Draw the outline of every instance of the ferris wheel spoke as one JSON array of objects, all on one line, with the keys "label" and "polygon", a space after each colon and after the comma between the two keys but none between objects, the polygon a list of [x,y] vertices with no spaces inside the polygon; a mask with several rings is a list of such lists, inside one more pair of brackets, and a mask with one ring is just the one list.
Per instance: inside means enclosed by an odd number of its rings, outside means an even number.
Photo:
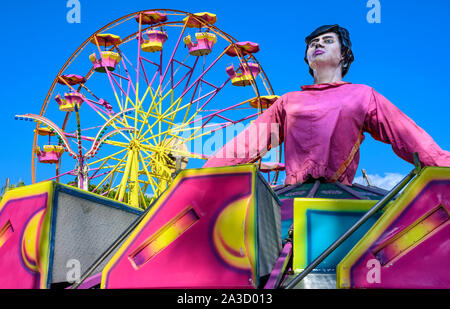
[{"label": "ferris wheel spoke", "polygon": [[[142,142],[148,142],[151,138],[157,145],[156,137],[160,137],[170,132],[174,132],[170,128],[164,131],[160,129],[158,134],[154,134],[152,130],[153,128],[156,124],[165,123],[169,125],[170,126],[175,126],[175,123],[171,122],[171,121],[156,115],[149,115],[152,117],[156,119],[158,121],[153,122],[151,125],[147,122],[146,122],[149,126],[147,130],[143,133],[139,135],[142,137]],[[145,138],[150,132],[150,137],[146,138]]]},{"label": "ferris wheel spoke", "polygon": [[170,169],[165,165],[161,164],[161,162],[160,162],[154,158],[155,157],[151,155],[144,149],[141,150],[148,156],[147,158],[151,160],[157,167],[158,168],[162,169],[164,172],[170,175],[172,173]]},{"label": "ferris wheel spoke", "polygon": [[95,95],[83,82],[81,85],[80,83],[80,87],[79,89],[80,91],[82,87],[84,89],[90,94],[98,101],[101,99]]},{"label": "ferris wheel spoke", "polygon": [[[167,164],[162,164],[162,162],[159,162],[155,157],[150,155],[144,150],[142,151],[148,155],[147,159],[148,157],[149,161],[149,165],[151,162],[155,167],[156,170],[162,171],[162,174],[161,172],[155,173],[157,172],[149,173],[154,176],[153,177],[166,181],[171,180],[167,177],[163,175],[171,175],[172,173],[172,171],[167,166]],[[175,166],[170,166],[173,167]]]},{"label": "ferris wheel spoke", "polygon": [[[142,36],[143,35],[139,34],[138,45],[139,45],[138,66],[139,68],[139,64],[142,69],[144,79],[147,85],[147,87],[152,87],[153,83],[158,75],[158,74],[161,75],[163,58],[163,50],[162,48],[159,52],[159,64],[156,63],[140,55],[141,40]],[[157,67],[157,68],[150,82],[149,81],[147,73],[145,69],[145,66],[143,61],[145,61]],[[139,77],[139,71],[137,71],[138,79]]]},{"label": "ferris wheel spoke", "polygon": [[263,74],[263,72],[261,67],[260,65],[261,71],[258,75],[263,84],[265,88],[267,93],[271,93],[274,91],[270,89],[269,88],[270,85],[267,85],[267,81]]},{"label": "ferris wheel spoke", "polygon": [[[142,120],[143,120],[143,125],[141,126],[137,135],[140,136],[144,136],[149,132],[151,132],[153,136],[153,132],[152,130],[155,125],[158,124],[158,121],[153,122],[151,125],[148,122],[148,117],[153,115],[150,113],[154,108],[155,105],[157,113],[161,111],[160,110],[163,101],[169,94],[173,93],[173,90],[170,90],[169,92],[159,99],[157,103],[155,99],[158,97],[156,95],[154,96],[149,108],[146,113]],[[148,124],[148,127],[144,134],[142,134],[142,130],[144,129],[145,124]],[[159,121],[161,119],[165,116],[161,115],[156,117]]]},{"label": "ferris wheel spoke", "polygon": [[143,61],[141,56],[139,59],[139,63],[141,68],[143,72],[144,77],[147,84],[147,87],[151,86],[150,85],[146,72],[144,66]]},{"label": "ferris wheel spoke", "polygon": [[[119,88],[121,92],[121,96],[125,96],[125,103],[132,102],[130,103],[134,102],[130,99],[129,94],[129,88],[126,92],[112,75],[116,73],[112,72],[107,74],[110,78],[110,82],[112,80]],[[118,103],[120,110],[122,110],[126,109],[126,105],[122,106],[121,101],[118,97],[116,91],[115,93],[115,88],[113,84],[111,82],[111,85],[116,96],[116,99]],[[128,82],[130,81],[126,78],[120,77],[128,81]]]},{"label": "ferris wheel spoke", "polygon": [[[227,48],[217,59],[213,61],[213,62],[201,75],[195,82],[193,82],[191,86],[187,88],[187,85],[185,88],[182,95],[167,108],[165,112],[161,116],[161,117],[165,117],[167,113],[167,112],[171,111],[170,115],[168,116],[176,115],[177,112],[181,109],[188,107],[187,111],[185,115],[184,120],[185,120],[189,112],[190,106],[192,104],[193,98],[195,95],[195,93],[200,82],[204,82],[216,88],[215,90],[209,93],[209,95],[213,94],[213,96],[209,99],[212,99],[214,95],[216,95],[220,89],[222,89],[226,82],[220,87],[217,87],[207,82],[203,79],[202,78],[210,69],[223,55],[226,52]],[[182,97],[195,85],[196,87],[192,96],[191,103],[187,104],[186,105],[179,109],[179,105],[181,102]],[[153,125],[157,123],[158,122],[154,122],[154,124],[150,126],[147,130],[143,135],[145,136],[148,132],[152,132]],[[163,100],[160,100],[158,106],[161,108]],[[178,106],[174,112],[173,108],[176,104]],[[197,56],[196,63],[197,63],[198,58]],[[207,96],[208,95],[201,97],[203,98]],[[192,69],[191,73],[194,71]],[[190,78],[192,75],[192,73],[191,75],[190,73]],[[211,100],[207,100],[209,101],[205,103],[207,103]],[[141,133],[143,131],[140,131],[140,135]],[[171,90],[173,91],[173,87]],[[167,68],[166,71],[167,73]],[[202,98],[198,99],[199,100]],[[194,116],[195,117],[196,113]]]},{"label": "ferris wheel spoke", "polygon": [[[212,66],[216,62],[222,57],[224,53],[222,53],[208,68],[207,70],[203,72],[201,76],[186,90],[183,93],[166,111],[162,116],[166,116],[176,115],[181,109],[187,108],[183,122],[186,122],[190,109],[193,103],[197,102],[206,97],[211,96],[202,106],[201,108],[196,110],[196,111],[187,122],[189,123],[201,110],[204,107],[208,104],[227,83],[230,80],[228,79],[219,87],[215,86],[211,83],[207,82],[202,78],[205,74]],[[200,82],[204,82],[216,89],[212,91],[203,96],[200,97],[194,101],[194,97],[198,86],[199,86]],[[196,86],[192,95],[191,102],[185,105],[180,108],[179,105],[184,94],[188,92],[195,84]],[[173,104],[178,103],[178,106],[176,110],[172,110],[172,112],[168,114],[165,114],[175,105]],[[164,139],[165,141],[165,136]]]},{"label": "ferris wheel spoke", "polygon": [[[116,92],[115,91],[115,88],[113,84],[111,83],[111,87],[112,87],[114,92],[115,92],[115,95],[117,102],[121,111],[125,110],[128,102],[132,102],[130,103],[134,106],[133,102],[132,101],[129,97],[128,93],[127,93],[122,89],[113,76],[112,77],[108,71],[107,72],[108,76],[111,82],[111,80],[112,79],[114,81],[122,92],[123,93],[120,93],[125,95],[125,105],[126,106],[122,107],[121,101],[118,97]],[[124,122],[123,123],[124,126],[129,126],[126,115],[124,115],[123,118]],[[129,136],[131,140],[133,137],[133,133],[131,132],[129,132]]]},{"label": "ferris wheel spoke", "polygon": [[187,93],[188,93],[190,89],[200,82],[200,81],[207,72],[219,61],[228,50],[229,49],[229,45],[227,48],[225,48],[223,52],[209,65],[207,69],[205,69],[197,79],[180,95],[180,97],[182,97]]},{"label": "ferris wheel spoke", "polygon": [[117,186],[112,187],[115,182],[116,178],[119,175],[118,170],[115,170],[111,176],[110,175],[110,180],[108,184],[108,188],[109,188],[108,192],[108,196],[109,196],[111,191],[117,190],[120,184],[116,185]]},{"label": "ferris wheel spoke", "polygon": [[142,202],[144,205],[143,209],[144,207],[144,209],[147,208],[147,204],[146,200],[144,196],[144,194],[140,186],[138,186],[139,192],[139,194],[141,198]]},{"label": "ferris wheel spoke", "polygon": [[173,59],[177,50],[179,46],[179,44],[185,31],[187,25],[188,19],[186,19],[186,20],[181,31],[174,49],[163,74],[162,75],[161,79],[160,80],[159,87],[160,89],[165,78]]},{"label": "ferris wheel spoke", "polygon": [[126,148],[125,148],[121,150],[96,161],[89,163],[88,166],[92,166],[100,162],[105,161],[101,164],[103,165],[106,162],[111,159],[115,160],[119,160],[115,158],[118,155],[126,151],[128,149]]},{"label": "ferris wheel spoke", "polygon": [[[229,77],[223,84],[218,87],[214,86],[216,89],[207,94],[208,95],[212,94],[212,96],[200,107],[197,109],[203,110],[210,101],[225,87],[230,80]],[[203,97],[198,99],[195,102],[201,101],[199,100],[204,98]],[[206,96],[206,95],[204,96],[205,98]]]},{"label": "ferris wheel spoke", "polygon": [[[170,141],[165,143],[167,144],[168,142],[169,144],[172,139],[173,138],[176,139],[178,139],[184,142],[189,142],[187,141],[189,140],[184,137],[176,134],[177,133],[179,133],[179,131],[175,131],[175,135],[171,133],[173,131],[164,131],[154,136],[155,138],[157,137],[166,135],[170,137],[171,139],[169,140]],[[147,145],[142,147],[148,150],[152,150],[159,149],[159,146],[155,145]],[[147,138],[149,139],[152,138],[152,137]],[[164,144],[164,140],[162,143]],[[144,141],[145,143],[145,140]]]},{"label": "ferris wheel spoke", "polygon": [[[187,125],[190,125],[194,123],[199,121],[203,121],[204,119],[209,118],[203,125],[205,125],[211,120],[222,113],[231,111],[251,101],[253,99],[249,99],[244,101],[228,107],[214,112],[208,115],[202,117],[198,119],[192,120],[192,116],[191,118],[188,122],[187,120]],[[238,121],[233,121],[235,122],[239,122],[243,120],[245,120],[245,118]],[[257,112],[256,114],[249,116],[252,117],[258,114]],[[208,102],[207,102],[203,105],[205,106]]]},{"label": "ferris wheel spoke", "polygon": [[[219,130],[222,130],[230,126],[235,124],[235,122],[225,122],[227,123],[220,124],[220,127],[207,132],[204,134],[211,134]],[[257,113],[249,116],[247,116],[238,121],[236,122],[241,122],[249,119],[257,117],[259,114]]]},{"label": "ferris wheel spoke", "polygon": [[[194,62],[193,66],[191,67],[185,64],[186,61],[189,57],[189,53],[181,62],[173,58],[169,64],[171,69],[171,74],[169,80],[168,80],[163,88],[162,92],[166,91],[165,90],[169,85],[170,84],[172,89],[176,89],[181,83],[184,79],[189,76],[189,78],[186,84],[185,89],[189,83],[190,78],[195,70],[199,57],[196,57],[196,59]],[[182,67],[184,67],[188,69],[188,71],[179,81],[174,84],[175,76],[181,68]],[[178,65],[177,69],[173,73],[173,65],[175,61]]]},{"label": "ferris wheel spoke", "polygon": [[[157,68],[150,82],[149,83],[147,78],[147,86],[152,88],[154,82],[159,72],[160,75],[161,73],[161,64],[158,64],[150,60],[145,57],[141,56],[140,58],[143,69],[144,70],[145,70],[144,66],[143,61],[147,61],[146,62],[151,64],[157,67]],[[161,63],[161,60],[160,61]]]},{"label": "ferris wheel spoke", "polygon": [[150,205],[153,201],[154,198],[153,197],[149,197],[146,193],[148,189],[149,184],[147,182],[145,185],[144,183],[143,189],[141,189],[144,195],[149,199],[148,203],[147,204],[147,199],[144,199],[145,203],[145,205],[144,209],[145,209],[150,206]]},{"label": "ferris wheel spoke", "polygon": [[50,178],[43,180],[46,181],[50,181],[66,175],[71,175],[73,174],[73,170],[69,170],[69,171],[61,173],[58,173],[57,175]]},{"label": "ferris wheel spoke", "polygon": [[[162,151],[170,151],[170,153],[175,154],[182,157],[197,159],[206,159],[205,156],[188,151],[183,150],[174,148],[174,147],[179,146],[183,144],[181,143],[172,145],[170,146],[174,146],[169,149],[162,147],[157,148],[157,150]],[[178,137],[176,137],[174,138],[178,139]],[[146,159],[148,158],[146,157],[145,157]]]},{"label": "ferris wheel spoke", "polygon": [[113,187],[111,187],[111,184],[107,184],[105,188],[107,191],[102,193],[101,195],[106,195],[111,198],[113,198],[110,195],[112,191],[113,193],[116,189],[117,191],[118,185]]},{"label": "ferris wheel spoke", "polygon": [[[174,115],[171,117],[170,116],[167,118],[170,118],[170,122],[168,128],[163,132],[162,133],[163,135],[162,144],[164,144],[169,133],[170,132],[172,132],[172,127],[176,125],[172,122],[174,122],[176,114],[172,114]],[[181,102],[182,101],[180,101],[177,106],[176,109],[178,109]],[[189,105],[187,112],[186,111],[186,115],[187,115],[189,111],[190,107]],[[172,141],[172,137],[169,141],[170,142]],[[159,138],[160,140],[162,139],[160,138]],[[164,121],[165,123],[165,120]],[[160,131],[161,133],[161,130]]]},{"label": "ferris wheel spoke", "polygon": [[[115,196],[115,199],[120,199],[118,200],[123,201],[123,199],[127,184],[128,180],[128,176],[130,171],[131,164],[133,160],[133,152],[132,150],[128,150],[126,155],[127,159],[124,171],[123,172],[123,176]],[[117,172],[121,172],[117,170],[116,168]]]},{"label": "ferris wheel spoke", "polygon": [[[127,118],[134,119],[137,126],[137,121],[143,122],[143,121],[137,118],[138,113],[141,117],[145,117],[142,115],[145,115],[144,111],[142,109],[142,105],[140,104],[136,109],[135,117],[129,117]],[[154,104],[155,96],[154,96],[150,86],[148,87],[147,87],[146,91],[140,101],[141,103],[145,101],[148,94],[149,93],[151,94],[152,100],[151,105],[153,105]],[[151,109],[150,107],[149,110]]]},{"label": "ferris wheel spoke", "polygon": [[[141,78],[145,80],[145,76],[141,76],[138,69],[134,67],[134,66],[124,53],[121,52],[122,60],[122,66],[123,64],[124,68],[128,68],[127,67],[125,63],[125,61],[130,65],[136,73],[137,74],[139,78],[136,82],[136,84],[134,84],[132,83],[132,79],[131,77],[128,69],[126,69],[127,75],[133,89],[133,91],[136,95],[138,89],[137,88],[137,84],[140,78]],[[125,60],[124,62],[124,58]]]},{"label": "ferris wheel spoke", "polygon": [[[96,106],[95,105],[101,106],[102,108],[106,108],[103,105],[98,102],[99,101],[102,100],[92,92],[85,84],[81,84],[80,90],[82,88],[84,89],[97,100],[97,101],[96,101],[89,99],[86,98],[89,106],[98,113],[103,113],[108,116],[110,117],[111,115],[110,111],[107,110],[105,111],[100,108]],[[69,111],[69,115],[71,114]],[[96,104],[94,105],[91,104]]]},{"label": "ferris wheel spoke", "polygon": [[91,181],[95,179],[103,176],[108,174],[110,172],[104,172],[98,175],[96,173],[101,169],[94,169],[95,171],[94,175],[93,175],[89,177],[89,181]]},{"label": "ferris wheel spoke", "polygon": [[[117,164],[112,164],[110,165],[104,166],[101,168],[99,169],[104,170],[108,170],[113,168],[117,166]],[[125,166],[124,163],[120,163],[118,167],[119,168],[123,168]],[[97,170],[99,168],[93,168],[93,170]]]},{"label": "ferris wheel spoke", "polygon": [[[176,100],[174,102],[172,98],[172,103],[160,117],[160,120],[164,119],[164,117],[172,117],[172,121],[177,113],[181,110],[187,108],[188,108],[185,114],[184,120],[186,120],[186,118],[189,112],[191,104],[193,103],[189,103],[181,107],[179,107],[180,104],[183,97],[183,95]],[[146,136],[147,133],[152,132],[152,129],[157,122],[156,120],[145,132],[144,134],[140,133],[142,132],[143,125],[139,133],[142,136]],[[154,105],[154,101],[153,101],[149,109],[145,118],[145,122],[147,119],[149,114],[151,116],[150,112],[152,109]],[[158,102],[157,107],[161,107],[162,106],[162,102],[168,94],[168,93]],[[192,85],[188,90],[183,92],[184,94],[194,86],[196,84],[192,84]],[[195,113],[190,119],[194,118],[197,113]],[[201,80],[199,78],[196,83],[198,84]],[[173,108],[177,105],[176,109],[174,111]],[[174,93],[172,88],[171,91],[168,91]],[[218,90],[213,94],[217,94]],[[171,112],[168,114],[166,113]]]},{"label": "ferris wheel spoke", "polygon": [[152,177],[151,173],[148,170],[148,165],[151,163],[146,163],[145,160],[140,152],[139,153],[139,159],[142,165],[142,168],[147,177],[148,181],[148,183],[152,188],[153,192],[156,192],[157,190],[157,184],[154,179],[154,178],[156,175],[154,173]]},{"label": "ferris wheel spoke", "polygon": [[[98,183],[96,187],[95,186],[94,193],[110,176],[112,180],[112,177],[113,175],[118,168],[121,167],[122,162],[127,158],[127,154],[129,153],[126,153],[112,169],[103,179],[104,180],[101,180],[99,184]],[[106,161],[110,159],[111,159],[111,155],[109,158],[105,158]]]},{"label": "ferris wheel spoke", "polygon": [[[189,120],[186,119],[188,115],[192,105],[193,104],[189,103],[177,109],[175,114],[182,110],[183,109],[187,108],[183,121],[181,122],[184,124],[176,128],[179,129],[183,129],[189,125],[193,118],[194,119],[201,111],[202,110],[197,110],[193,113],[189,119]],[[197,131],[201,129],[203,126],[202,124],[197,130]],[[172,133],[173,131],[173,130],[171,131]],[[168,132],[170,132],[169,131],[165,131]]]},{"label": "ferris wheel spoke", "polygon": [[143,167],[143,169],[146,175],[150,185],[151,185],[153,192],[157,191],[156,190],[156,186],[155,188],[156,183],[148,170],[147,166],[144,159],[142,157],[141,153],[139,153],[141,163]]},{"label": "ferris wheel spoke", "polygon": [[122,52],[119,48],[117,48],[119,53],[121,56],[122,57],[121,62],[127,74],[129,84],[133,89],[134,93],[136,93],[136,89],[134,84],[133,84],[131,76],[127,66],[126,65],[125,60],[127,61],[132,68],[136,71],[136,69],[129,60],[126,56],[126,54]]},{"label": "ferris wheel spoke", "polygon": [[[210,102],[218,92],[222,89],[225,84],[219,88],[208,93],[200,97],[195,100],[190,100],[192,101],[186,104],[181,107],[179,107],[175,110],[168,114],[164,114],[164,116],[170,116],[175,115],[180,111],[186,108],[188,108],[186,111],[185,115],[182,122],[190,121],[200,112],[202,112],[204,106]],[[187,119],[190,109],[192,105],[193,104],[207,97],[207,96],[211,96],[203,105],[202,107],[197,109],[198,112],[192,117],[188,120]]]},{"label": "ferris wheel spoke", "polygon": [[[141,112],[142,103],[145,101],[146,96],[147,96],[149,92],[152,98],[152,101],[148,109],[146,114],[150,113],[153,109],[153,107],[156,103],[156,106],[158,106],[160,101],[164,100],[166,96],[170,94],[170,92],[167,93],[163,98],[159,97],[159,99],[157,102],[158,96],[157,94],[159,90],[159,87],[154,95],[152,91],[151,92],[151,87],[147,87],[146,92],[145,92],[143,97],[140,101],[140,103],[136,109],[137,111]],[[144,123],[146,119],[144,117]]]},{"label": "ferris wheel spoke", "polygon": [[[151,118],[153,118],[162,123],[164,123],[170,126],[176,125],[171,121],[171,119],[168,120],[164,118],[160,118],[158,115],[150,114]],[[155,138],[162,135],[161,133],[155,134],[151,133],[153,134],[148,138],[150,139]],[[145,122],[139,119],[138,118],[138,122],[143,123],[149,125],[149,123],[150,122],[146,121]],[[160,131],[163,132],[170,132],[170,129],[165,130],[167,131]],[[141,134],[141,137],[145,137],[147,135],[145,134]],[[147,139],[144,141],[148,141]]]},{"label": "ferris wheel spoke", "polygon": [[[115,79],[108,70],[106,70],[110,83],[111,86],[114,92],[116,100],[118,104],[121,111],[125,110],[125,108],[123,108],[120,100],[118,96],[114,86],[111,81],[112,80],[116,83],[119,88],[126,97],[126,104],[128,101],[132,102],[128,95],[120,86]],[[125,126],[129,126],[128,122],[126,120],[126,115],[124,115],[123,118],[124,122],[119,122],[121,123]],[[129,141],[133,138],[132,134],[134,133],[130,132],[129,131],[129,135],[130,139],[127,140]],[[123,132],[120,133],[124,136]]]}]

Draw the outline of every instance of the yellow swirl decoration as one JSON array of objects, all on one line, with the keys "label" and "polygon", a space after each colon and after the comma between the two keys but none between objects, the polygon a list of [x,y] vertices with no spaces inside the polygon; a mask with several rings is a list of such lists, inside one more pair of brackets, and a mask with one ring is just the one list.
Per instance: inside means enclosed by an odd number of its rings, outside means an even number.
[{"label": "yellow swirl decoration", "polygon": [[38,250],[39,246],[39,235],[42,219],[45,213],[45,209],[43,209],[36,213],[29,221],[25,229],[22,237],[21,246],[21,252],[23,261],[26,266],[32,271],[39,272],[39,254]]},{"label": "yellow swirl decoration", "polygon": [[251,230],[254,226],[254,218],[253,212],[249,206],[253,204],[248,202],[252,197],[246,197],[230,204],[220,212],[216,220],[213,230],[213,242],[220,257],[228,264],[236,268],[250,270],[252,269],[252,259],[255,256],[253,247],[246,245],[254,242],[246,240],[246,236],[251,236],[253,231]]}]

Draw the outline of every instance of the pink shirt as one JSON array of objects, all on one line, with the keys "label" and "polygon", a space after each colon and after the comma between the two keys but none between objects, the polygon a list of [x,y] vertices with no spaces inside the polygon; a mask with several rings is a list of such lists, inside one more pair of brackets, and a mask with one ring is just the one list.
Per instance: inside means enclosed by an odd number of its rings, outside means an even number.
[{"label": "pink shirt", "polygon": [[[314,178],[324,177],[328,181],[339,181],[348,185],[352,184],[359,162],[359,147],[364,139],[364,132],[369,132],[374,139],[391,144],[396,155],[413,164],[413,153],[418,152],[422,166],[450,166],[450,153],[441,149],[428,134],[384,97],[369,86],[344,82],[302,86],[302,91],[291,92],[283,95],[244,131],[229,142],[203,166],[208,167],[232,165],[254,162],[270,148],[270,144],[277,144],[278,140],[285,143],[285,148],[286,184],[293,184],[305,181],[310,175]],[[278,124],[280,128],[279,132],[270,133],[270,123]]]}]

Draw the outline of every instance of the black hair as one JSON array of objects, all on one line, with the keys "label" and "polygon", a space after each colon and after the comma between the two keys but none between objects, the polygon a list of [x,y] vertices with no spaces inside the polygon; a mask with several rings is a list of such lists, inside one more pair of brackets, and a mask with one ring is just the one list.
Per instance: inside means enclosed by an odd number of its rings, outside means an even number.
[{"label": "black hair", "polygon": [[[315,30],[309,35],[304,39],[307,45],[306,47],[304,61],[309,65],[307,58],[307,51],[311,40],[318,36],[329,32],[333,32],[337,34],[340,41],[341,47],[341,53],[344,59],[343,58],[342,72],[342,76],[345,76],[348,71],[351,64],[354,60],[354,57],[351,48],[352,45],[350,39],[348,30],[336,24],[334,25],[324,25],[319,27]],[[313,70],[309,67],[309,72],[314,78]]]}]

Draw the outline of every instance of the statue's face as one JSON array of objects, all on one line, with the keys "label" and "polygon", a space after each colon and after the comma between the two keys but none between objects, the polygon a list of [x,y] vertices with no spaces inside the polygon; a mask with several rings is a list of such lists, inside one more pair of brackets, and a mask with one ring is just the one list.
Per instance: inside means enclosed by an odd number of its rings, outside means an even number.
[{"label": "statue's face", "polygon": [[330,66],[338,67],[342,59],[340,42],[337,34],[333,32],[329,32],[318,36],[313,39],[309,44],[307,52],[307,58],[309,65],[312,70],[316,70],[321,67]]}]

